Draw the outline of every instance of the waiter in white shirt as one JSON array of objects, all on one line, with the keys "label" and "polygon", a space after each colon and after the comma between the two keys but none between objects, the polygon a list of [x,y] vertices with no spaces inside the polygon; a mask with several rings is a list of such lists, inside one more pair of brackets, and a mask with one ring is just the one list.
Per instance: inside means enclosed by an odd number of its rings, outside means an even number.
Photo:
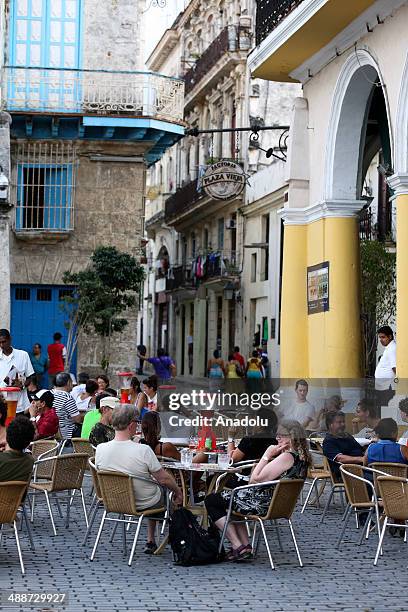
[{"label": "waiter in white shirt", "polygon": [[[6,329],[0,329],[0,386],[17,386],[22,388],[21,376],[27,377],[34,373],[34,371],[28,354],[26,351],[13,348],[11,344],[11,337],[10,332]],[[17,405],[17,412],[24,412],[23,393],[21,391]]]},{"label": "waiter in white shirt", "polygon": [[396,373],[396,343],[394,339],[394,335],[392,329],[387,325],[380,328],[377,333],[381,345],[385,347],[382,355],[380,358],[375,371],[375,386],[377,393],[377,407],[388,405],[388,403],[395,393],[392,388]]}]

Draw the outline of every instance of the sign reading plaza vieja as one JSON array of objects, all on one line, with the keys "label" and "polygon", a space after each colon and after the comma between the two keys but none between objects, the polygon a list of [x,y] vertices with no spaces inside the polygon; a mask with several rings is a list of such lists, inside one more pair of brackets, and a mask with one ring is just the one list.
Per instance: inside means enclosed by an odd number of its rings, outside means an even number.
[{"label": "sign reading plaza vieja", "polygon": [[247,182],[247,176],[239,164],[233,161],[227,160],[222,160],[209,166],[201,177],[199,186],[203,189],[208,196],[214,199],[227,200],[234,198],[241,194]]}]

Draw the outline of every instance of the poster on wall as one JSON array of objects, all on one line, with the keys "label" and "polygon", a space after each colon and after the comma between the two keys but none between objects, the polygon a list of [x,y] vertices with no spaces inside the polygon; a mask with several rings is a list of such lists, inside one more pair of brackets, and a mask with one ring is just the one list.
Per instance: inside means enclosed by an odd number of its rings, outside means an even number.
[{"label": "poster on wall", "polygon": [[329,262],[327,261],[307,268],[307,288],[308,310],[308,315],[328,311],[329,309]]}]

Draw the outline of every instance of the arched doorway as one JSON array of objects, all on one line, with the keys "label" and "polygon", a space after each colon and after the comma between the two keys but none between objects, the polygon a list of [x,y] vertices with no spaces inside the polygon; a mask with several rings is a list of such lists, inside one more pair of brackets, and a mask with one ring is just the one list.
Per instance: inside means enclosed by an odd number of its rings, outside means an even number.
[{"label": "arched doorway", "polygon": [[[340,213],[358,216],[359,226],[358,237],[349,236],[349,244],[354,245],[356,256],[354,277],[349,285],[350,300],[354,302],[354,319],[351,323],[354,333],[358,334],[359,320],[361,316],[363,343],[356,341],[355,346],[362,356],[362,373],[372,375],[375,371],[377,343],[376,329],[378,325],[393,322],[394,311],[376,308],[376,295],[386,303],[385,291],[395,291],[393,257],[387,257],[395,248],[395,212],[387,179],[392,173],[392,133],[390,129],[388,106],[385,90],[379,69],[371,55],[365,50],[355,49],[346,61],[337,83],[333,104],[328,143],[325,188],[328,201],[337,202]],[[377,291],[372,290],[373,283],[381,283],[382,279],[387,280]],[[358,247],[361,247],[362,277],[359,271],[360,260]],[[376,256],[380,266],[373,267],[373,260]],[[379,248],[375,242],[386,244],[384,248]],[[378,269],[384,265],[384,276]],[[360,277],[364,281],[360,287]]]}]

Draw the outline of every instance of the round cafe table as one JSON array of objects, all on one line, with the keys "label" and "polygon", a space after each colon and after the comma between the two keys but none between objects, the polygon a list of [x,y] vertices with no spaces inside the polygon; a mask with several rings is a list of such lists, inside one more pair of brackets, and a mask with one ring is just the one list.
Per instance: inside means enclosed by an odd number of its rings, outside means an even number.
[{"label": "round cafe table", "polygon": [[[228,473],[232,474],[240,472],[241,470],[247,466],[236,466],[232,465],[227,467],[227,468],[219,466],[218,463],[193,463],[188,466],[181,462],[174,461],[162,461],[161,464],[164,469],[178,470],[188,472],[189,476],[189,490],[188,494],[189,506],[193,511],[199,509],[200,509],[200,513],[203,517],[203,523],[205,527],[207,524],[207,515],[205,505],[201,506],[195,503],[193,487],[193,473],[200,472],[205,474],[206,489],[205,493],[207,495],[213,492],[217,479],[219,475]],[[208,485],[207,485],[209,477],[212,477]]]}]

